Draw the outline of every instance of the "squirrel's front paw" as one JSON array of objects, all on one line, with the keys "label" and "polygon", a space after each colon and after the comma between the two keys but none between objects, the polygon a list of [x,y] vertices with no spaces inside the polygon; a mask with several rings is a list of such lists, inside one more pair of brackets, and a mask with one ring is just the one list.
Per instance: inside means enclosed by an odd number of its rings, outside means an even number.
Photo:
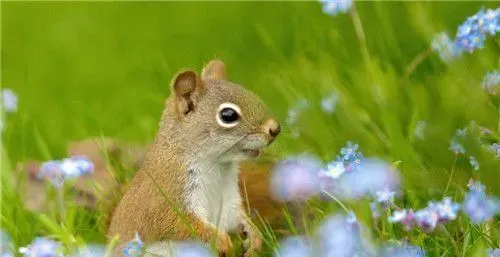
[{"label": "squirrel's front paw", "polygon": [[233,247],[232,242],[230,236],[226,233],[221,232],[218,236],[217,241],[216,248],[217,246],[217,252],[219,257],[229,257]]},{"label": "squirrel's front paw", "polygon": [[246,232],[247,237],[243,245],[245,250],[244,257],[250,257],[256,252],[260,251],[262,244],[263,239],[261,233],[257,230],[252,229]]}]

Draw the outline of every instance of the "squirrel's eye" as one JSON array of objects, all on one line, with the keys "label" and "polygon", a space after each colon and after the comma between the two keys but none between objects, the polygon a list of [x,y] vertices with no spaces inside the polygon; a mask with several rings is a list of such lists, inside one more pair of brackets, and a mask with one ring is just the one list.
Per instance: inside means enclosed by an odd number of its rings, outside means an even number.
[{"label": "squirrel's eye", "polygon": [[230,128],[236,126],[239,122],[241,116],[241,112],[240,108],[236,105],[231,103],[224,103],[219,106],[216,119],[219,125],[226,128]]}]

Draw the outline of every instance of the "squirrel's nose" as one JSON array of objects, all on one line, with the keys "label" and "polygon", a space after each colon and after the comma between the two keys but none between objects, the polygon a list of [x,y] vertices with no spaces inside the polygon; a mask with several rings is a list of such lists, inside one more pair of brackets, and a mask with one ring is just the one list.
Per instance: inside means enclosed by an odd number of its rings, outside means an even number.
[{"label": "squirrel's nose", "polygon": [[266,121],[263,126],[264,131],[273,139],[279,134],[281,130],[280,125],[277,121],[273,119],[270,119]]}]

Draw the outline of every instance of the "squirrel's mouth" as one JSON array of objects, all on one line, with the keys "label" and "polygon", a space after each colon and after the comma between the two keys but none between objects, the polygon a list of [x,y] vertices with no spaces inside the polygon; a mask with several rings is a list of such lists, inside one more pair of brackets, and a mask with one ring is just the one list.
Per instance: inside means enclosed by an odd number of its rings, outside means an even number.
[{"label": "squirrel's mouth", "polygon": [[252,149],[242,149],[241,151],[247,155],[248,155],[255,158],[256,157],[258,157],[260,153],[260,150]]}]

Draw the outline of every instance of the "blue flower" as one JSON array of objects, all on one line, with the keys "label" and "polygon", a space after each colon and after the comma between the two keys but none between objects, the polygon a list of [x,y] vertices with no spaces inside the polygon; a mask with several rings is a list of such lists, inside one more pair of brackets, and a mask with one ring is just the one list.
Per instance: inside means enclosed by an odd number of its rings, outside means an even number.
[{"label": "blue flower", "polygon": [[407,231],[411,230],[414,227],[415,223],[415,214],[413,210],[411,209],[407,210],[405,209],[401,209],[403,210],[398,210],[394,211],[390,217],[388,219],[389,222],[394,223],[400,223],[402,224],[404,229]]},{"label": "blue flower", "polygon": [[427,207],[429,208],[422,209],[415,212],[415,221],[416,225],[426,232],[429,232],[435,229],[438,224],[439,220],[439,216],[435,208],[431,208]]},{"label": "blue flower", "polygon": [[320,191],[319,171],[321,170],[321,162],[315,157],[307,155],[299,155],[280,162],[275,167],[271,176],[272,193],[274,198],[281,201],[304,201],[316,194]]},{"label": "blue flower", "polygon": [[500,91],[500,73],[496,70],[495,70],[491,72],[487,72],[483,80],[482,85],[483,87],[489,94],[494,95],[498,94]]},{"label": "blue flower", "polygon": [[346,170],[343,162],[335,161],[328,163],[326,169],[322,169],[322,171],[321,171],[324,175],[335,179],[340,177]]},{"label": "blue flower", "polygon": [[126,257],[138,257],[141,255],[143,246],[144,245],[137,231],[135,234],[135,238],[127,243],[125,247],[122,251],[123,255]]},{"label": "blue flower", "polygon": [[448,148],[456,154],[465,154],[466,151],[465,150],[464,146],[457,141],[456,139],[452,139],[450,143],[450,148]]},{"label": "blue flower", "polygon": [[380,214],[379,207],[377,203],[375,202],[370,202],[369,206],[371,211],[372,218],[375,220],[379,218],[380,218],[381,215]]},{"label": "blue flower", "polygon": [[93,171],[94,167],[92,162],[88,159],[84,157],[80,156],[76,156],[62,160],[50,161],[44,163],[40,166],[39,170],[36,175],[36,178],[41,180],[44,179],[48,180],[49,182],[57,188],[62,188],[64,182],[68,179],[72,179],[89,174]]},{"label": "blue flower", "polygon": [[425,252],[421,247],[413,245],[406,243],[404,243],[400,245],[390,245],[382,248],[382,253],[377,256],[390,257],[425,257]]},{"label": "blue flower", "polygon": [[59,247],[60,249],[60,244],[50,239],[41,237],[37,237],[31,244],[25,247],[20,247],[19,252],[25,257],[60,257],[64,256],[60,253]]},{"label": "blue flower", "polygon": [[337,102],[339,97],[337,93],[334,92],[327,96],[322,99],[321,104],[322,110],[327,113],[333,113],[335,110]]},{"label": "blue flower", "polygon": [[346,146],[342,147],[340,151],[341,155],[337,156],[337,161],[342,162],[344,162],[346,169],[347,172],[355,171],[363,159],[363,154],[357,149],[359,149],[359,145],[358,144],[354,144],[350,141],[348,141]]},{"label": "blue flower", "polygon": [[470,156],[469,158],[469,162],[475,171],[479,170],[480,166],[479,167],[479,162],[477,160],[474,156]]},{"label": "blue flower", "polygon": [[460,209],[460,205],[457,203],[452,201],[450,197],[446,197],[440,202],[435,203],[435,208],[438,215],[440,221],[442,222],[446,222],[451,220],[455,220],[457,217],[458,212]]},{"label": "blue flower", "polygon": [[475,180],[471,179],[468,182],[467,187],[468,187],[470,191],[483,192],[484,192],[486,188],[483,184],[478,181],[473,181]]},{"label": "blue flower", "polygon": [[439,54],[440,59],[447,63],[448,63],[456,59],[461,56],[462,52],[463,52],[461,48],[456,45],[449,37],[445,32],[443,32],[436,34],[433,38],[431,44],[431,48]]},{"label": "blue flower", "polygon": [[457,32],[455,41],[456,45],[468,52],[472,52],[476,49],[484,47],[484,42],[487,35],[495,35],[498,30],[499,32],[499,26],[498,21],[500,13],[500,9],[494,10],[487,10],[481,9],[478,13],[466,19],[466,21],[459,26]]},{"label": "blue flower", "polygon": [[500,257],[500,248],[495,248],[497,249],[488,249],[487,251],[488,257]]},{"label": "blue flower", "polygon": [[323,5],[323,12],[329,15],[333,16],[339,13],[347,13],[351,7],[352,5],[352,0],[322,0],[318,1]]},{"label": "blue flower", "polygon": [[282,241],[280,245],[280,248],[277,250],[276,257],[300,257],[313,256],[313,250],[309,241],[305,238],[297,236],[293,236],[295,237],[289,237]]},{"label": "blue flower", "polygon": [[396,192],[387,188],[382,189],[384,190],[379,190],[375,192],[375,197],[377,202],[383,206],[385,208],[387,208],[393,203]]},{"label": "blue flower", "polygon": [[500,159],[500,144],[496,143],[492,143],[494,144],[487,146],[487,148],[486,148],[489,152],[493,153],[495,159]]},{"label": "blue flower", "polygon": [[478,224],[485,222],[493,217],[497,211],[497,207],[494,199],[487,196],[483,189],[482,191],[476,190],[469,191],[464,200],[463,206],[463,210],[469,217],[473,223]]},{"label": "blue flower", "polygon": [[391,191],[397,191],[400,185],[399,176],[396,170],[390,165],[382,161],[375,159],[364,159],[359,165],[359,166],[355,172],[346,172],[336,180],[338,182],[332,190],[332,194],[339,198],[348,199],[357,199],[368,196],[375,197],[377,192],[386,190]]},{"label": "blue flower", "polygon": [[1,97],[2,107],[6,112],[16,112],[17,110],[18,100],[17,96],[12,89],[4,88],[6,89],[2,89],[2,93]]},{"label": "blue flower", "polygon": [[318,231],[319,249],[318,249],[322,256],[348,257],[355,256],[366,256],[368,251],[370,251],[370,246],[366,244],[362,237],[361,231],[362,227],[351,214],[349,217],[340,215],[336,215],[326,219],[320,226]]}]

